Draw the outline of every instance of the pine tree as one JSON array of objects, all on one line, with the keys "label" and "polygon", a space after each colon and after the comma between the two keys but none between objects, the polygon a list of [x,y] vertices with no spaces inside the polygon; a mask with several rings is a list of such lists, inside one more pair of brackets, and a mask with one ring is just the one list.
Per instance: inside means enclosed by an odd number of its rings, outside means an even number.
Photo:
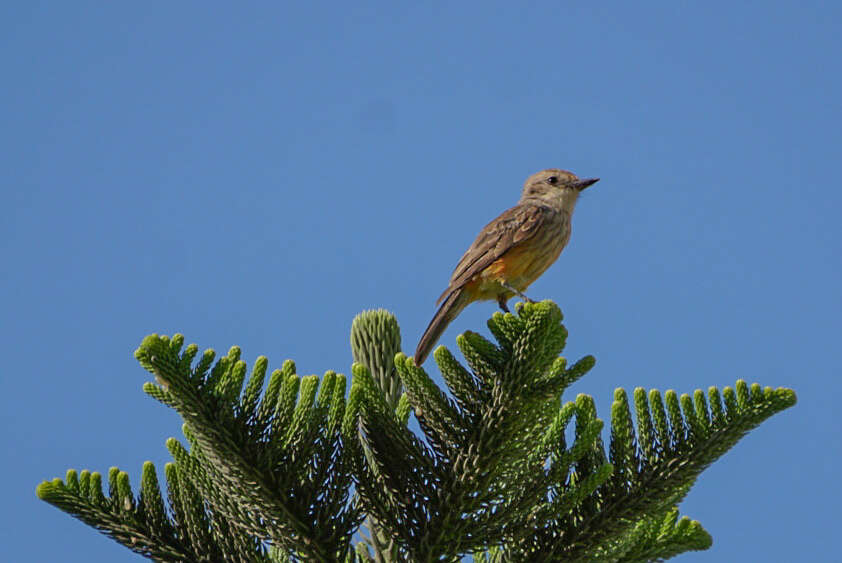
[{"label": "pine tree", "polygon": [[[259,356],[249,374],[237,346],[216,361],[212,349],[198,357],[197,345],[184,346],[183,336],[147,336],[134,354],[142,366],[155,375],[157,383],[146,383],[143,391],[181,414],[186,445],[171,437],[166,444],[175,461],[166,465],[167,502],[163,498],[154,465],[144,464],[139,492],[133,493],[127,473],[111,468],[105,496],[100,473],[68,471],[66,478],[40,483],[36,495],[131,549],[157,561],[457,561],[467,555],[484,562],[549,561],[660,561],[690,550],[707,549],[713,540],[698,522],[680,516],[677,507],[702,471],[766,418],[795,404],[795,392],[737,382],[734,388],[699,390],[690,395],[636,388],[630,396],[622,389],[615,390],[607,448],[593,398],[582,393],[569,403],[562,400],[563,391],[595,366],[591,355],[570,364],[560,355],[567,335],[558,306],[547,301],[519,306],[515,314],[495,313],[487,324],[497,344],[472,331],[457,337],[465,366],[443,345],[433,353],[448,390],[444,392],[413,360],[400,353],[400,334],[396,319],[384,310],[361,313],[352,324],[353,375],[349,393],[344,375],[299,376],[290,360],[266,379],[268,360]],[[421,433],[409,428],[411,414]]]}]

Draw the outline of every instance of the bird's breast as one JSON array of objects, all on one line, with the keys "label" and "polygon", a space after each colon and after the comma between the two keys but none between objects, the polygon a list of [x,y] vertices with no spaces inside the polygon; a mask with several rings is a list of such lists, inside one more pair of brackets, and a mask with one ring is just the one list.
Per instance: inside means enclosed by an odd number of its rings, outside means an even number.
[{"label": "bird's breast", "polygon": [[480,292],[499,294],[499,281],[503,281],[522,292],[556,261],[569,240],[571,231],[569,217],[564,213],[550,221],[546,221],[535,235],[512,247],[483,271],[475,281]]}]

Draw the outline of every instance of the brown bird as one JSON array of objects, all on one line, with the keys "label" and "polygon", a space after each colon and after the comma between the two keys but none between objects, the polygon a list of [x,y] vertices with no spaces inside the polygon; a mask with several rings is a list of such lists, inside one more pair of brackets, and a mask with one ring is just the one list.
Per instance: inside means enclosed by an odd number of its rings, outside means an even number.
[{"label": "brown bird", "polygon": [[507,301],[515,295],[532,302],[523,292],[557,259],[570,238],[572,213],[581,190],[597,182],[598,178],[580,179],[571,172],[558,169],[546,169],[531,176],[526,180],[518,205],[507,210],[484,227],[457,265],[447,287],[436,302],[441,305],[421,338],[414,356],[416,365],[421,365],[450,322],[470,303],[481,300],[496,300],[503,311],[509,312]]}]

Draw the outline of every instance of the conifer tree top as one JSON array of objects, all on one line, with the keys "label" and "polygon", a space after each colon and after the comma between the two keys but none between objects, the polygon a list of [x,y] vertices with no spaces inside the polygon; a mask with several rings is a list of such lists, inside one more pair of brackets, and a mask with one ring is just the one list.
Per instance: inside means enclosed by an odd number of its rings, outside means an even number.
[{"label": "conifer tree top", "polygon": [[[159,561],[354,561],[456,561],[468,554],[481,561],[654,561],[710,546],[712,539],[699,523],[680,516],[677,508],[702,471],[766,418],[795,404],[795,392],[736,381],[736,386],[684,394],[637,388],[630,394],[617,388],[606,424],[597,414],[595,399],[583,394],[565,402],[563,391],[595,366],[590,355],[570,364],[562,356],[567,334],[559,307],[547,301],[520,305],[514,314],[495,313],[487,323],[494,341],[470,331],[457,338],[464,364],[443,345],[433,353],[447,388],[442,389],[412,359],[401,353],[398,323],[387,311],[364,312],[353,321],[351,341],[354,360],[350,393],[344,375],[329,371],[321,377],[299,375],[291,360],[269,374],[268,358],[258,357],[249,371],[237,346],[218,359],[214,351],[185,345],[183,336],[147,336],[134,355],[155,378],[143,390],[182,415],[187,446],[172,438],[166,443],[175,460],[165,468],[167,499],[165,503],[153,464],[145,464],[138,495],[132,492],[127,473],[111,468],[105,495],[100,473],[69,471],[65,478],[39,484],[37,496],[94,527],[134,551]],[[355,547],[352,543],[364,518],[368,533]],[[415,434],[407,424],[412,415],[422,432]]]}]

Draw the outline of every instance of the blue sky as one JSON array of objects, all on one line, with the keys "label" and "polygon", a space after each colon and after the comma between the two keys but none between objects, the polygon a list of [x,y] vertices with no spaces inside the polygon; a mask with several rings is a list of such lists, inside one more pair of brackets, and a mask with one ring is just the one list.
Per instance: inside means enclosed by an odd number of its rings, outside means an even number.
[{"label": "blue sky", "polygon": [[[5,213],[0,223],[2,342],[3,509],[0,513],[0,561],[129,561],[141,558],[35,498],[34,485],[73,469],[127,469],[136,485],[142,462],[168,462],[164,440],[181,434],[178,417],[140,391],[148,377],[131,355],[145,334],[183,332],[188,341],[223,352],[236,343],[249,361],[264,353],[273,368],[292,357],[302,374],[350,370],[348,334],[353,315],[366,308],[388,307],[400,320],[406,353],[411,353],[458,258],[484,224],[517,200],[524,177],[545,167],[559,167],[603,179],[579,201],[571,243],[560,259],[530,290],[531,297],[555,299],[566,313],[569,358],[595,354],[598,366],[572,390],[594,395],[600,415],[607,419],[615,387],[691,390],[733,384],[737,378],[796,389],[800,404],[763,424],[703,475],[681,508],[714,535],[711,551],[683,556],[683,561],[818,561],[830,558],[842,497],[835,469],[842,461],[836,399],[842,388],[837,357],[842,327],[842,245],[840,167],[842,136],[841,7],[829,2],[723,3],[432,3],[406,8],[387,3],[257,3],[238,8],[212,3],[9,2],[0,7],[0,174]],[[441,339],[449,347],[463,330],[481,329],[496,306],[488,302],[468,307]]]}]

